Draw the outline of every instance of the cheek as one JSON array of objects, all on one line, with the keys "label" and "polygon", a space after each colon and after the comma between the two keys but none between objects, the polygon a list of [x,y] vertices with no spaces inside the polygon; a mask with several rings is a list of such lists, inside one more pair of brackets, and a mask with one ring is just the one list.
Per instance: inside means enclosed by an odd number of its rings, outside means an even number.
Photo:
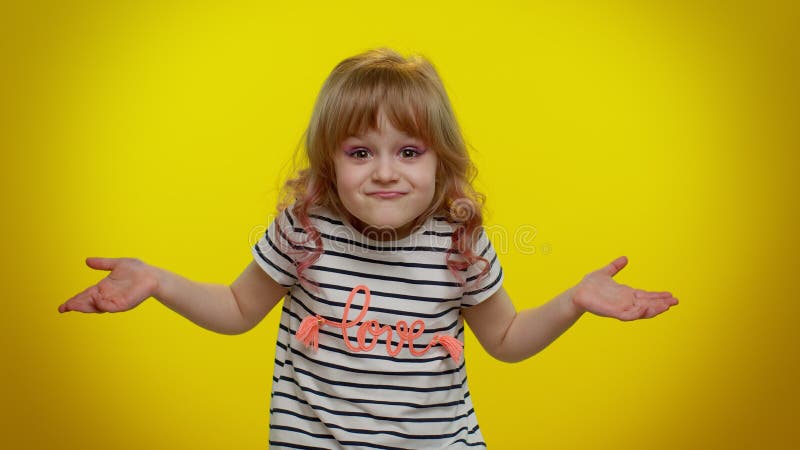
[{"label": "cheek", "polygon": [[345,200],[352,191],[352,189],[348,183],[347,177],[337,177],[337,181],[336,185],[337,193],[340,198],[341,199]]},{"label": "cheek", "polygon": [[340,196],[346,196],[355,194],[360,188],[363,183],[363,173],[356,168],[350,167],[346,167],[341,170],[337,170],[336,175],[336,184],[337,190]]},{"label": "cheek", "polygon": [[435,163],[429,165],[423,170],[418,174],[417,181],[418,185],[427,189],[434,190],[436,184],[437,166]]},{"label": "cheek", "polygon": [[340,161],[335,157],[333,166],[334,172],[334,177],[337,187],[339,188],[342,186],[347,184],[348,180],[347,174],[350,172],[346,166]]}]

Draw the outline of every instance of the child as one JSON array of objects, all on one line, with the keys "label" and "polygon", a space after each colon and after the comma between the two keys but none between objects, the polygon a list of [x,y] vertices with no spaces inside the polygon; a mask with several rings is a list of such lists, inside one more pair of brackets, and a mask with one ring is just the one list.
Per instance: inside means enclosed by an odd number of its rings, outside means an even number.
[{"label": "child", "polygon": [[649,292],[617,284],[611,278],[628,263],[624,256],[585,276],[581,282],[540,307],[517,313],[502,285],[503,271],[482,226],[482,197],[471,187],[473,168],[444,88],[433,66],[421,56],[408,59],[384,48],[345,59],[333,70],[321,90],[306,134],[307,167],[285,185],[286,199],[268,230],[252,250],[254,259],[231,286],[198,283],[132,258],[87,258],[89,267],[112,272],[103,280],[65,302],[58,311],[115,312],[129,310],[151,296],[202,327],[232,335],[250,330],[284,297],[276,354],[270,412],[270,446],[290,448],[442,448],[485,447],[471,400],[461,355],[465,320],[488,353],[504,361],[521,361],[539,352],[575,322],[585,311],[622,320],[650,318],[678,303],[669,292]]}]

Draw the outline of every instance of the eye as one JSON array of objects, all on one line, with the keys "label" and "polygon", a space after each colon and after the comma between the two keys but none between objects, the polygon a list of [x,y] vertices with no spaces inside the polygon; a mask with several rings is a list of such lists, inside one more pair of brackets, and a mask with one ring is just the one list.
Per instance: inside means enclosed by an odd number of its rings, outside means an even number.
[{"label": "eye", "polygon": [[363,148],[357,148],[348,152],[348,156],[352,157],[356,159],[365,159],[369,158],[370,154],[370,153],[367,149]]},{"label": "eye", "polygon": [[421,155],[424,151],[421,151],[414,147],[405,147],[400,151],[400,155],[402,158],[411,159],[415,158]]}]

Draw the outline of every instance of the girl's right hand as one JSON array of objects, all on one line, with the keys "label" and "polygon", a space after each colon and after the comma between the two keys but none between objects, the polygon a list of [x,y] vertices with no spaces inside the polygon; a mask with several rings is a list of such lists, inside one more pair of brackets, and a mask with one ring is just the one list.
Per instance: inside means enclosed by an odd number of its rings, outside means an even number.
[{"label": "girl's right hand", "polygon": [[111,271],[107,276],[94,285],[69,299],[58,308],[59,312],[77,311],[87,313],[121,312],[132,309],[149,297],[155,294],[158,282],[155,273],[146,263],[134,258],[86,258],[86,264],[93,269]]}]

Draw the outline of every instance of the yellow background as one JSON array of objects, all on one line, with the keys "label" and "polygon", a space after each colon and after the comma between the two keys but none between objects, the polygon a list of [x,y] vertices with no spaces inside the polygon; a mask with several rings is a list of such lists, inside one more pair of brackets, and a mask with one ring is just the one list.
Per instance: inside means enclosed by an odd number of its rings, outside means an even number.
[{"label": "yellow background", "polygon": [[384,46],[426,54],[440,70],[480,171],[477,187],[488,195],[488,223],[512,239],[516,230],[535,230],[529,255],[510,243],[500,256],[508,288],[519,309],[541,304],[621,254],[631,260],[616,280],[635,287],[672,291],[682,303],[659,318],[631,323],[586,316],[547,350],[520,364],[494,362],[472,338],[466,343],[470,385],[485,438],[493,449],[790,449],[798,446],[797,226],[798,160],[798,12],[792,2],[745,1],[488,2],[475,7],[459,2],[319,2],[39,1],[0,5],[0,124],[2,208],[2,448],[67,449],[256,449],[265,447],[277,313],[247,334],[230,337],[203,330],[151,299],[130,313],[111,315],[57,314],[58,304],[103,277],[83,264],[86,256],[133,256],[200,281],[230,283],[250,260],[250,243],[268,221],[287,163],[302,134],[320,85],[337,61],[369,48]]}]

